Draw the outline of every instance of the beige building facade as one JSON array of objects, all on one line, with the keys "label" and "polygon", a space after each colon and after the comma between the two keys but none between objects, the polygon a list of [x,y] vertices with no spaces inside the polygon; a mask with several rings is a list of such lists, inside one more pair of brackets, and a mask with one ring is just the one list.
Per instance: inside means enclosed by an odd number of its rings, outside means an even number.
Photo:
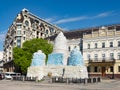
[{"label": "beige building facade", "polygon": [[95,28],[92,29],[83,33],[83,56],[87,66],[88,67],[89,75],[100,76],[105,76],[110,78],[119,77],[120,77],[120,25],[110,25],[110,26]]}]

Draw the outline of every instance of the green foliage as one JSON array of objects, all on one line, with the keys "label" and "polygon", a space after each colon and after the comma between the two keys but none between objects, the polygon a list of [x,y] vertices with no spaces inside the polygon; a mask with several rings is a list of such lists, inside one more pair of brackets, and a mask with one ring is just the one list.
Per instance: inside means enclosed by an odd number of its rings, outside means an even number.
[{"label": "green foliage", "polygon": [[43,39],[32,39],[32,40],[24,42],[23,45],[23,47],[21,48],[15,47],[13,50],[14,63],[16,67],[19,67],[23,74],[24,73],[25,74],[27,70],[27,69],[30,65],[32,58],[33,53],[39,51],[37,50],[42,50],[43,52],[44,54],[45,52],[47,59],[46,57],[46,61],[47,63],[48,54],[50,54],[51,53],[53,49],[53,45],[48,43],[48,41]]}]

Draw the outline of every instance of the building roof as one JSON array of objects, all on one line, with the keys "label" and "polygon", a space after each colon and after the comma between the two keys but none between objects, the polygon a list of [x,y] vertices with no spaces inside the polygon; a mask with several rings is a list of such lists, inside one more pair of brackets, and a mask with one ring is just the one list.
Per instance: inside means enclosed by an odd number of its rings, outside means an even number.
[{"label": "building roof", "polygon": [[[79,29],[70,31],[65,31],[63,32],[67,39],[72,39],[83,38],[83,34],[86,33],[87,34],[91,34],[93,30],[94,31],[98,31],[100,29],[98,28],[103,28],[107,27],[108,29],[111,28],[115,27],[116,25],[116,29],[119,28],[120,30],[120,24],[113,24],[111,25],[106,25],[95,27],[87,28],[83,29]],[[48,39],[52,41],[53,40],[54,40],[57,35],[58,34],[51,36],[45,39]]]}]

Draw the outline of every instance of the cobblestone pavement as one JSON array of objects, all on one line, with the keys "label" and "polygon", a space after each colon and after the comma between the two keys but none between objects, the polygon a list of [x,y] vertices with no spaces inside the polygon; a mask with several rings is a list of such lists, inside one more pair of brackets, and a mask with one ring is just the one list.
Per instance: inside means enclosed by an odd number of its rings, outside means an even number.
[{"label": "cobblestone pavement", "polygon": [[58,83],[50,83],[34,82],[29,82],[17,81],[5,80],[1,80],[0,83],[0,90],[120,90],[120,80],[103,80],[99,83],[89,84],[74,84]]}]

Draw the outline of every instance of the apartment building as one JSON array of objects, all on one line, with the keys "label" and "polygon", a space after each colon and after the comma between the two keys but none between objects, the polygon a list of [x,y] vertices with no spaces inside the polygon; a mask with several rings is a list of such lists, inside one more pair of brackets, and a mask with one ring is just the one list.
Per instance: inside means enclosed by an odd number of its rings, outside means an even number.
[{"label": "apartment building", "polygon": [[23,43],[27,40],[29,40],[35,38],[44,38],[49,37],[58,33],[63,30],[60,29],[60,28],[47,22],[44,20],[31,13],[26,9],[23,9],[17,16],[10,27],[9,26],[8,31],[5,38],[4,47],[4,52],[3,56],[4,64],[4,69],[5,73],[7,71],[13,71],[15,70],[13,62],[13,47],[19,47],[21,48]]}]

